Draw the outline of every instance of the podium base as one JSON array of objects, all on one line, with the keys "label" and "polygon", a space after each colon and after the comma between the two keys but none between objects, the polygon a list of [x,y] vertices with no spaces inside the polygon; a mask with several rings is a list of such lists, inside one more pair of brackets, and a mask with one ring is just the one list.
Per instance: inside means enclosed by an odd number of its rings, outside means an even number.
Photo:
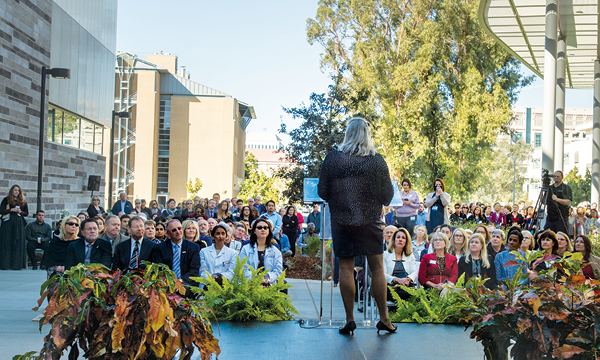
[{"label": "podium base", "polygon": [[[335,328],[338,329],[344,326],[346,322],[345,320],[323,320],[319,321],[318,319],[302,319],[298,321],[301,328],[320,328],[331,329]],[[374,328],[379,320],[354,320],[358,328]]]}]

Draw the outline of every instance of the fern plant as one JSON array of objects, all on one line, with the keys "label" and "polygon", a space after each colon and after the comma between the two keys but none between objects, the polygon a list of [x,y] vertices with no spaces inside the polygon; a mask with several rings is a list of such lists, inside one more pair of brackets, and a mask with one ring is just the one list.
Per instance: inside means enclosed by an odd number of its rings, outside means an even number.
[{"label": "fern plant", "polygon": [[420,324],[427,323],[438,323],[453,324],[466,323],[467,319],[464,318],[464,314],[469,312],[476,305],[469,295],[474,291],[479,291],[479,286],[486,282],[477,278],[472,278],[465,284],[464,277],[464,273],[458,280],[454,288],[447,287],[447,291],[441,292],[435,289],[425,289],[421,287],[417,289],[401,286],[406,291],[412,296],[406,300],[401,299],[399,295],[390,286],[391,293],[397,306],[396,310],[390,314],[391,322],[416,322]]},{"label": "fern plant", "polygon": [[213,312],[208,315],[220,320],[239,321],[264,321],[269,322],[279,320],[293,320],[293,314],[299,314],[289,299],[290,296],[281,292],[292,286],[284,283],[285,271],[281,275],[277,282],[267,287],[263,287],[262,280],[268,271],[260,269],[252,269],[252,275],[250,279],[246,279],[244,275],[244,268],[247,259],[237,259],[233,277],[231,281],[224,278],[222,287],[210,275],[207,279],[199,277],[191,278],[199,283],[207,285],[205,290],[198,287],[191,287],[192,291],[203,296],[204,306]]}]

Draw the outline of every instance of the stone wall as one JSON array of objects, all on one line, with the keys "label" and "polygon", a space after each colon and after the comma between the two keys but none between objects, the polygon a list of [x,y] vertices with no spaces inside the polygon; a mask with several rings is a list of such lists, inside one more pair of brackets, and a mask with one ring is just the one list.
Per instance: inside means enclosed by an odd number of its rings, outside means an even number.
[{"label": "stone wall", "polygon": [[[41,67],[50,63],[51,24],[52,0],[21,0],[19,1],[0,1],[0,194],[0,198],[5,197],[13,183],[21,186],[27,199],[31,213],[35,212],[37,190],[39,121],[41,81]],[[90,152],[52,143],[44,142],[43,208],[49,217],[57,219],[63,209],[75,214],[88,206],[91,194],[86,188],[89,175],[102,175],[100,192],[96,194],[103,198],[104,189],[105,157]]]}]

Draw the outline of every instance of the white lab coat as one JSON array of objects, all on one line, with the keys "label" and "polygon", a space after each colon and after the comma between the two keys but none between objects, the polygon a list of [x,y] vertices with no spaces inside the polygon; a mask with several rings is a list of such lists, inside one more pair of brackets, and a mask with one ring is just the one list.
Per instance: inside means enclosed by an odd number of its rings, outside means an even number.
[{"label": "white lab coat", "polygon": [[225,278],[230,281],[233,277],[238,255],[236,251],[225,246],[221,250],[217,256],[217,253],[214,244],[209,247],[205,248],[200,251],[200,277],[207,278],[215,274],[221,274],[223,278]]}]

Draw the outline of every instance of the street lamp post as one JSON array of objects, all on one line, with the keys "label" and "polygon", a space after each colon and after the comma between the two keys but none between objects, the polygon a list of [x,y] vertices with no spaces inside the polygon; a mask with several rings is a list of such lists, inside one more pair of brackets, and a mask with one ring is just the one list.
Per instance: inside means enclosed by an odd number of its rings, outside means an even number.
[{"label": "street lamp post", "polygon": [[113,110],[112,113],[111,140],[110,146],[109,165],[108,193],[107,211],[109,211],[112,207],[113,178],[114,151],[114,147],[115,135],[114,137],[115,121],[116,117],[130,119],[130,112],[117,112]]},{"label": "street lamp post", "polygon": [[70,69],[62,68],[47,68],[42,65],[41,74],[41,92],[40,115],[40,120],[38,160],[37,194],[37,211],[42,210],[42,190],[43,168],[43,160],[45,120],[46,115],[45,108],[46,76],[50,74],[53,78],[64,79],[70,79]]},{"label": "street lamp post", "polygon": [[509,154],[512,158],[513,162],[513,206],[515,203],[516,183],[516,162],[514,157],[512,153],[507,153],[507,157]]}]

